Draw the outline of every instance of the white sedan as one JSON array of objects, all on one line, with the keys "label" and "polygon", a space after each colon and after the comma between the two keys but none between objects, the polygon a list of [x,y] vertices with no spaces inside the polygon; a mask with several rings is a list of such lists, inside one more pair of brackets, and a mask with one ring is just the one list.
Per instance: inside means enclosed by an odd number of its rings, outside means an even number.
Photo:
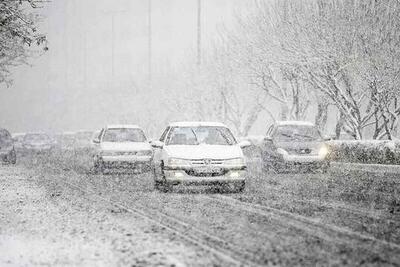
[{"label": "white sedan", "polygon": [[247,141],[237,142],[228,127],[221,123],[211,122],[180,122],[170,124],[163,133],[159,141],[153,141],[152,144],[156,149],[154,159],[154,180],[156,188],[164,191],[168,191],[175,185],[181,184],[188,185],[206,185],[231,186],[237,191],[241,191],[245,188],[246,172],[246,163],[243,155],[242,148],[251,144]]},{"label": "white sedan", "polygon": [[100,131],[99,136],[94,138],[93,142],[95,146],[94,167],[95,172],[103,172],[107,169],[133,169],[134,171],[141,172],[150,170],[153,154],[152,148],[149,143],[142,129],[135,125],[108,125]]}]

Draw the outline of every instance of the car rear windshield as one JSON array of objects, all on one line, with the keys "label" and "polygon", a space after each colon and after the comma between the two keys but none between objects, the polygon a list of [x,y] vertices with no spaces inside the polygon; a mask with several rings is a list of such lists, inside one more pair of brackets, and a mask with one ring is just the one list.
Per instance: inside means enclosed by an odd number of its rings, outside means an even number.
[{"label": "car rear windshield", "polygon": [[127,128],[115,128],[111,129],[107,129],[104,134],[102,140],[104,142],[145,142],[146,138],[142,130],[141,129]]},{"label": "car rear windshield", "polygon": [[201,144],[216,145],[232,145],[236,144],[236,141],[229,129],[222,127],[201,126],[199,127],[173,127],[170,132],[167,141],[167,145],[197,145]]},{"label": "car rear windshield", "polygon": [[321,136],[319,132],[314,126],[300,125],[287,125],[283,126],[278,126],[274,134],[274,138],[279,141],[312,141],[321,140]]}]

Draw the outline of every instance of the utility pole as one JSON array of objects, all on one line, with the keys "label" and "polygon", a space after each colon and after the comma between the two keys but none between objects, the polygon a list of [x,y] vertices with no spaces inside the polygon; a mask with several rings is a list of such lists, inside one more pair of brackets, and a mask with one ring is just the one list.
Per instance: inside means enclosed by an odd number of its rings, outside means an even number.
[{"label": "utility pole", "polygon": [[128,12],[123,10],[119,11],[117,10],[115,11],[107,12],[103,12],[106,13],[104,14],[111,15],[111,70],[112,82],[114,82],[115,70],[115,16],[124,13]]},{"label": "utility pole", "polygon": [[152,82],[152,0],[148,0],[148,79],[149,85],[151,88]]},{"label": "utility pole", "polygon": [[201,63],[201,0],[197,0],[197,64],[198,68],[200,67]]}]

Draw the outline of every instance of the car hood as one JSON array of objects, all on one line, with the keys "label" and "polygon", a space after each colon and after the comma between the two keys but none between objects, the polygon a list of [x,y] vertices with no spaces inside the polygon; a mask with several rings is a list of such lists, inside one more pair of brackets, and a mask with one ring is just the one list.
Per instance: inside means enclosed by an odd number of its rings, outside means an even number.
[{"label": "car hood", "polygon": [[40,141],[38,142],[32,142],[24,143],[25,146],[49,146],[52,144],[48,142],[44,142]]},{"label": "car hood", "polygon": [[104,151],[133,151],[148,150],[152,150],[152,149],[149,143],[145,142],[102,142],[100,145],[100,149]]},{"label": "car hood", "polygon": [[243,157],[242,149],[237,145],[211,145],[201,144],[199,145],[173,145],[165,146],[164,149],[167,154],[170,157],[186,159],[229,159]]},{"label": "car hood", "polygon": [[290,151],[305,149],[309,149],[312,151],[318,151],[324,143],[323,141],[290,141],[284,142],[280,141],[282,142],[274,142],[274,143],[277,148],[281,148],[289,152]]}]

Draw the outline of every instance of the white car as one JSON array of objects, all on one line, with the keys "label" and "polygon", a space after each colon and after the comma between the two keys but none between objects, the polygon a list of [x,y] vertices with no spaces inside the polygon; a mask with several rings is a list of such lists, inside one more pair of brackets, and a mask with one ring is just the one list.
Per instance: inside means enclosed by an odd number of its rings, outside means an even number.
[{"label": "white car", "polygon": [[23,145],[23,150],[29,152],[50,152],[55,146],[55,142],[50,138],[48,134],[40,132],[36,133],[26,133],[24,137],[22,147]]},{"label": "white car", "polygon": [[135,125],[108,125],[100,131],[99,136],[94,139],[93,142],[95,146],[94,167],[95,172],[102,172],[106,169],[132,169],[139,172],[148,171],[150,170],[153,154],[152,148],[141,128]]},{"label": "white car", "polygon": [[228,127],[221,123],[213,122],[177,122],[169,125],[162,135],[159,141],[153,141],[152,145],[155,149],[154,163],[153,170],[155,188],[164,191],[169,191],[175,185],[181,184],[186,185],[207,185],[230,186],[237,191],[241,191],[245,188],[246,174],[246,163],[243,155],[242,148],[251,144],[247,141],[237,142]]}]

